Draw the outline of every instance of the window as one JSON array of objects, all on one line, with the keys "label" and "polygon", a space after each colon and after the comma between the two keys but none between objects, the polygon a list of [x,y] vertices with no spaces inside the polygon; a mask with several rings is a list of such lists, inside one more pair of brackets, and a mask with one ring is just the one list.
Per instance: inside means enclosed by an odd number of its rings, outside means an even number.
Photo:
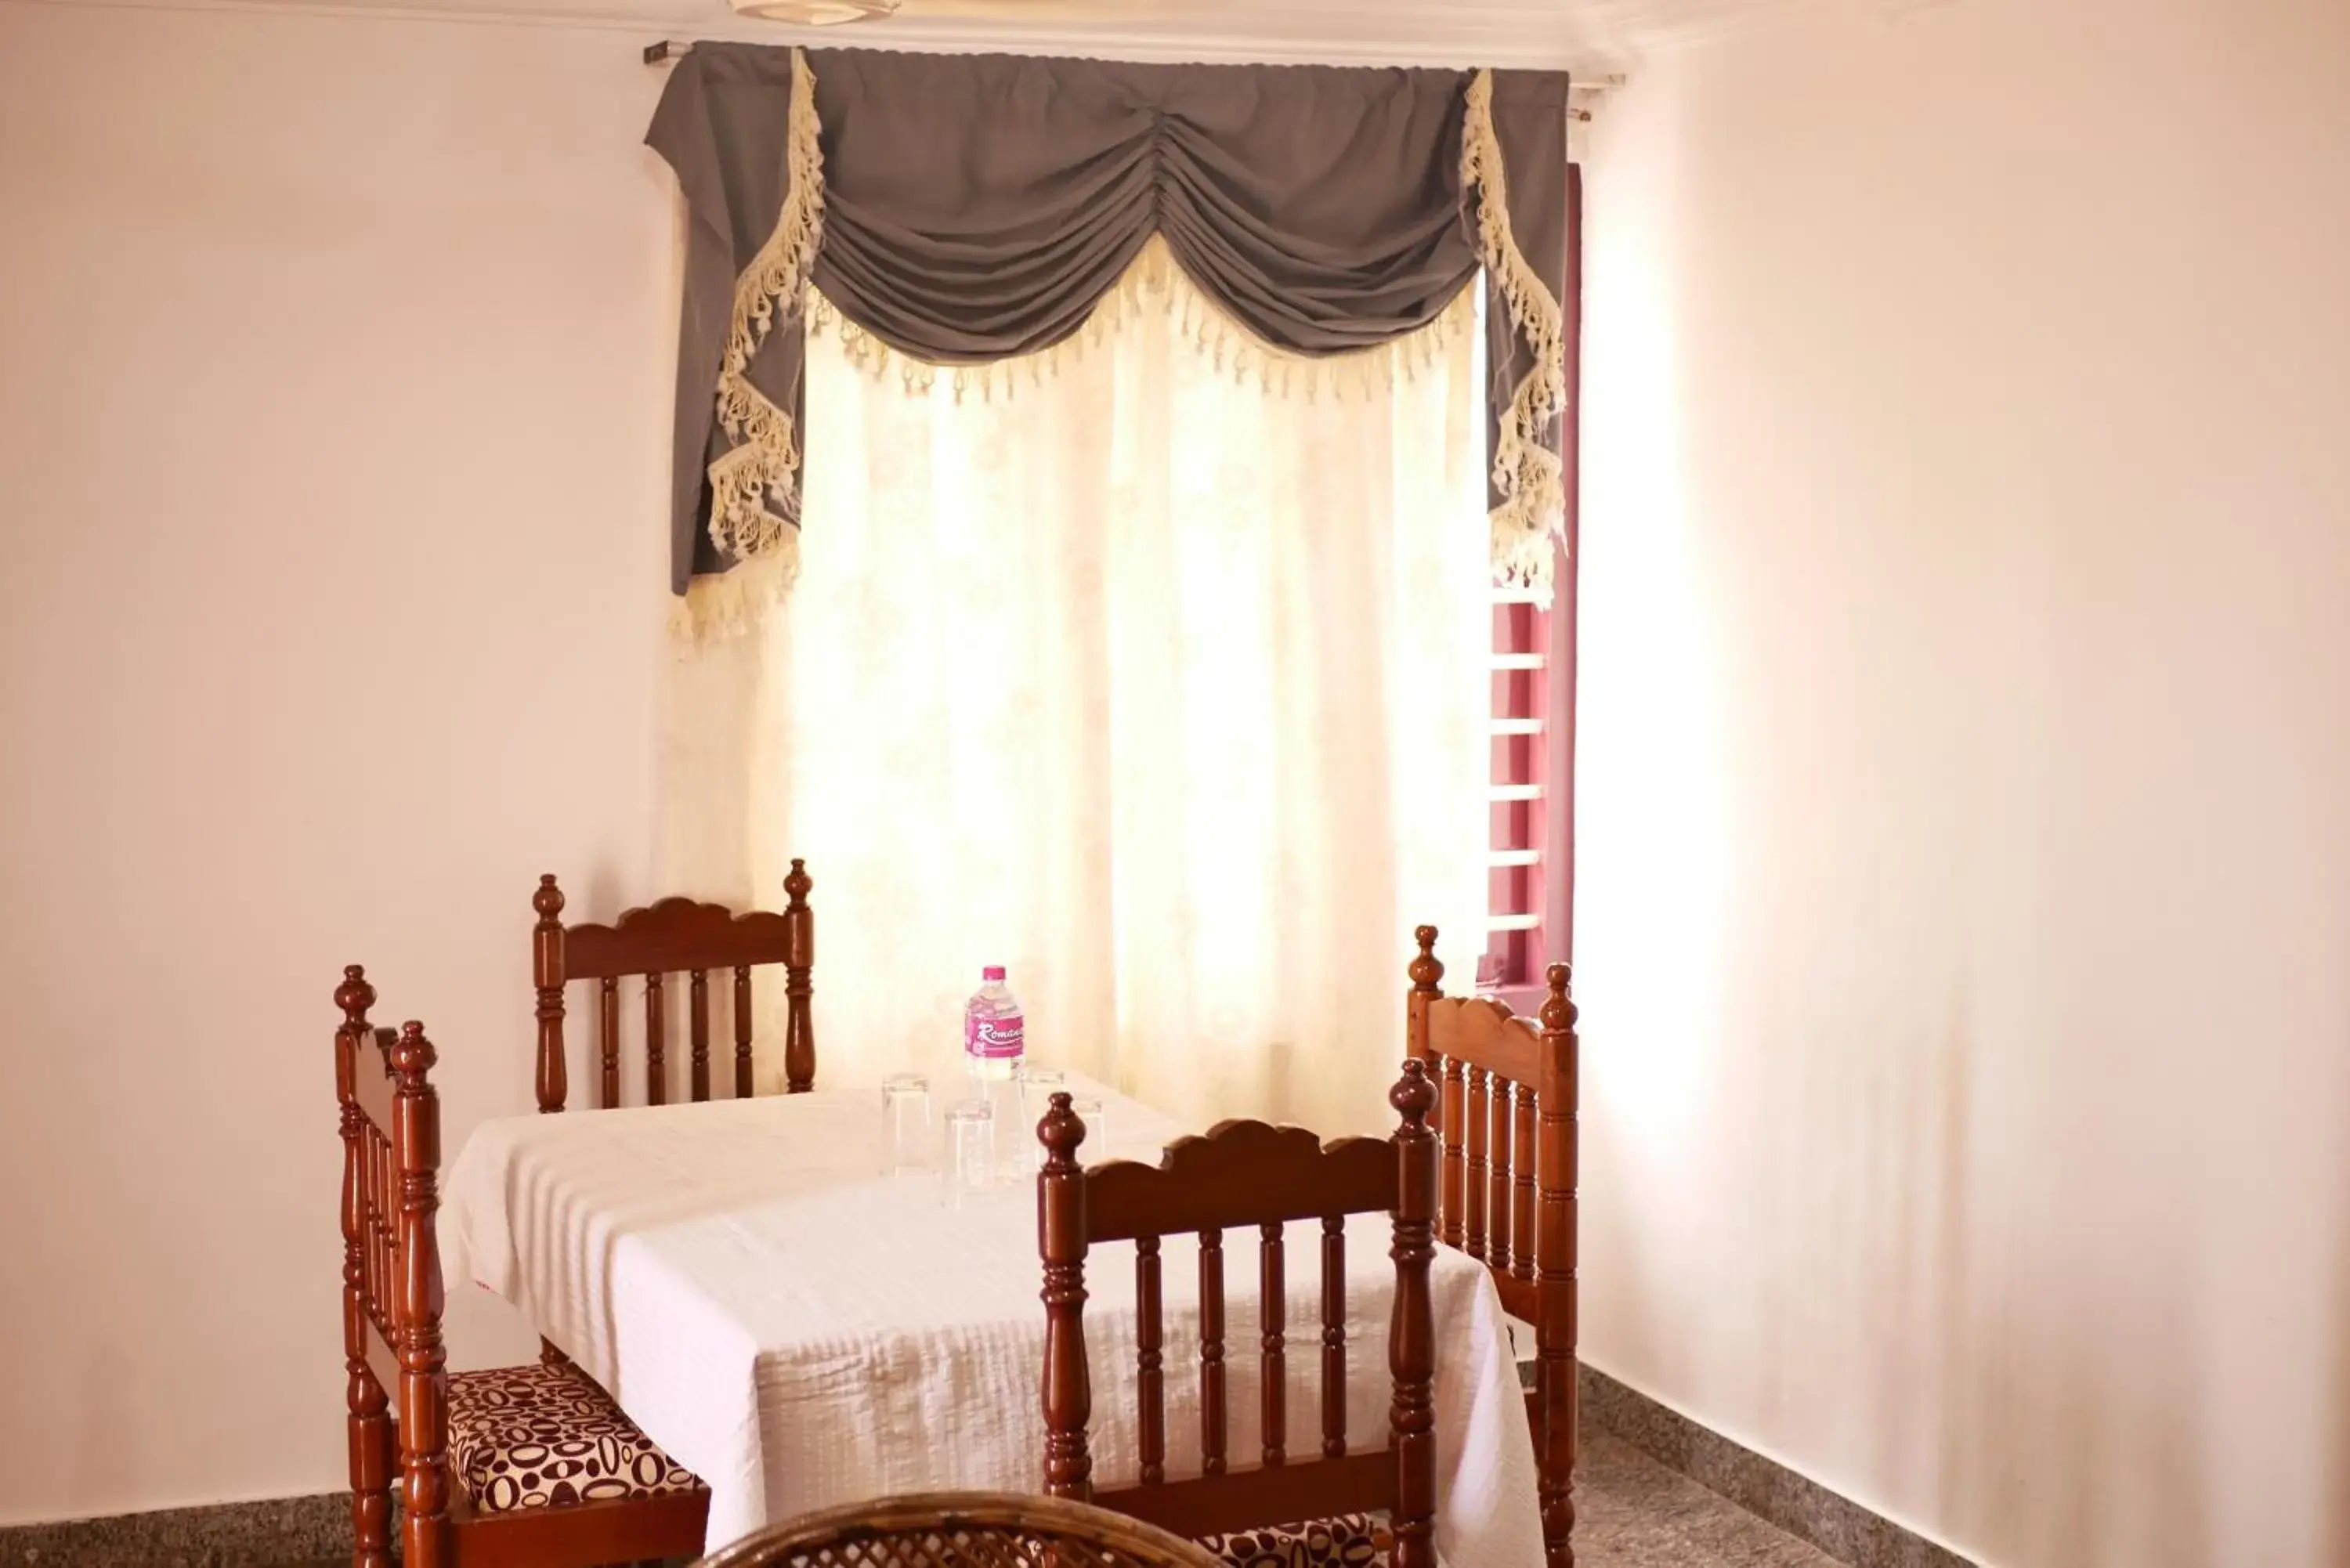
[{"label": "window", "polygon": [[1572,816],[1573,567],[1563,558],[1555,564],[1556,592],[1551,607],[1541,607],[1530,590],[1496,587],[1493,607],[1487,946],[1476,973],[1480,990],[1505,993],[1542,986],[1544,967],[1570,951]]},{"label": "window", "polygon": [[1554,602],[1544,608],[1528,590],[1495,587],[1493,607],[1487,944],[1475,975],[1480,991],[1500,995],[1520,1012],[1531,1012],[1541,999],[1546,963],[1570,959],[1572,949],[1573,807],[1576,571],[1582,192],[1580,166],[1570,164],[1567,197],[1566,290],[1563,298],[1568,410],[1565,424],[1565,538],[1554,562]]}]

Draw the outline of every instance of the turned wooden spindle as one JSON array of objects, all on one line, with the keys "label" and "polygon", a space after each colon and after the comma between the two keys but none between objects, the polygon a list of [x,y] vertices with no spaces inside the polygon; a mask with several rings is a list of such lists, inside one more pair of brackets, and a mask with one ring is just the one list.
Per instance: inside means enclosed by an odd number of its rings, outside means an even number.
[{"label": "turned wooden spindle", "polygon": [[442,1339],[442,1282],[433,1225],[441,1151],[437,1096],[427,1078],[436,1054],[420,1023],[404,1023],[390,1057],[395,1084],[392,1120],[400,1174],[400,1292],[395,1347],[402,1376],[399,1431],[403,1475],[402,1562],[410,1568],[441,1568],[449,1563],[445,1355]]},{"label": "turned wooden spindle", "polygon": [[1490,1127],[1487,1140],[1489,1180],[1486,1218],[1488,1230],[1485,1259],[1495,1271],[1505,1272],[1510,1268],[1512,1247],[1512,1168],[1516,1153],[1512,1141],[1511,1110],[1513,1081],[1497,1072],[1488,1079]]},{"label": "turned wooden spindle", "polygon": [[666,1024],[665,976],[657,971],[644,975],[645,1036],[647,1057],[647,1105],[660,1106],[669,1103],[666,1059]]},{"label": "turned wooden spindle", "polygon": [[1084,1278],[1086,1250],[1084,1170],[1076,1158],[1087,1130],[1071,1107],[1071,1096],[1055,1092],[1037,1131],[1047,1155],[1038,1183],[1038,1229],[1045,1282],[1041,1294],[1046,1314],[1042,1397],[1046,1423],[1045,1479],[1047,1494],[1084,1501],[1089,1499],[1091,1469],[1087,1436],[1091,1400],[1082,1310],[1087,1298]]},{"label": "turned wooden spindle", "polygon": [[1263,1467],[1276,1468],[1285,1464],[1285,1290],[1283,1222],[1276,1220],[1260,1224],[1261,1338],[1260,1343],[1261,1425]]},{"label": "turned wooden spindle", "polygon": [[1576,1448],[1577,1405],[1575,1266],[1578,1059],[1577,1011],[1571,998],[1569,966],[1554,962],[1546,972],[1548,992],[1540,1012],[1544,1064],[1539,1098],[1538,1233],[1536,1239],[1537,1323],[1537,1397],[1542,1408],[1540,1490],[1547,1568],[1572,1568],[1571,1537],[1575,1516],[1571,1482]]},{"label": "turned wooden spindle", "polygon": [[1434,1254],[1432,1226],[1436,1196],[1436,1151],[1426,1124],[1438,1097],[1422,1062],[1409,1059],[1389,1097],[1401,1120],[1394,1139],[1399,1183],[1391,1255],[1399,1268],[1390,1332],[1390,1366],[1394,1385],[1389,1423],[1391,1442],[1398,1457],[1398,1501],[1392,1515],[1394,1568],[1437,1568],[1432,1539],[1436,1486],[1433,1384],[1435,1348],[1430,1271]]},{"label": "turned wooden spindle", "polygon": [[1199,1257],[1201,1311],[1201,1397],[1203,1474],[1211,1477],[1226,1473],[1227,1429],[1222,1239],[1222,1230],[1211,1228],[1199,1232]]},{"label": "turned wooden spindle", "polygon": [[[385,1287],[382,1263],[387,1252],[380,1245],[379,1196],[384,1187],[378,1148],[380,1137],[371,1121],[363,1125],[359,1140],[359,1195],[361,1303],[365,1318],[390,1339],[390,1311],[396,1303]],[[380,1385],[388,1397],[396,1394],[396,1386]]]},{"label": "turned wooden spindle", "polygon": [[605,976],[598,983],[598,1031],[600,1105],[606,1109],[619,1106],[619,999],[618,976]]},{"label": "turned wooden spindle", "polygon": [[1441,1239],[1448,1246],[1461,1247],[1465,1241],[1464,1214],[1468,1179],[1463,1132],[1466,1119],[1464,1061],[1455,1055],[1442,1058],[1439,1112],[1441,1145],[1441,1184],[1438,1212]]},{"label": "turned wooden spindle", "polygon": [[754,1094],[753,1037],[753,994],[750,965],[737,966],[733,971],[733,1024],[735,1052],[734,1060],[734,1096],[738,1098],[750,1098]]},{"label": "turned wooden spindle", "polygon": [[367,1334],[371,1332],[367,1291],[367,1259],[372,1230],[367,1174],[371,1154],[362,1132],[366,1122],[357,1099],[361,1045],[372,1039],[368,1014],[376,998],[360,965],[348,965],[333,998],[344,1019],[336,1034],[336,1068],[344,1159],[340,1220],[344,1242],[343,1309],[354,1568],[390,1568],[391,1487],[394,1456],[387,1396],[367,1364]]},{"label": "turned wooden spindle", "polygon": [[707,973],[701,968],[689,971],[690,1094],[694,1102],[704,1102],[710,1098],[710,1011]]},{"label": "turned wooden spindle", "polygon": [[1513,1136],[1516,1157],[1512,1202],[1513,1255],[1508,1261],[1512,1277],[1530,1282],[1534,1279],[1537,1151],[1536,1088],[1533,1084],[1516,1084],[1513,1096],[1515,1123]]},{"label": "turned wooden spindle", "polygon": [[1466,1093],[1462,1117],[1464,1128],[1465,1175],[1462,1247],[1472,1256],[1484,1259],[1486,1241],[1486,1202],[1489,1191],[1487,1135],[1490,1119],[1488,1106],[1488,1070],[1471,1063],[1466,1071]]},{"label": "turned wooden spindle", "polygon": [[1146,1236],[1137,1238],[1138,1351],[1140,1480],[1146,1486],[1164,1483],[1166,1453],[1161,1288],[1160,1237]]},{"label": "turned wooden spindle", "polygon": [[1326,1458],[1342,1458],[1347,1450],[1345,1254],[1345,1217],[1329,1215],[1322,1220],[1321,1265],[1322,1274],[1322,1380],[1323,1453]]},{"label": "turned wooden spindle", "polygon": [[391,1146],[380,1128],[370,1123],[363,1132],[366,1243],[365,1269],[366,1287],[371,1319],[389,1334],[397,1294],[391,1269],[397,1184]]},{"label": "turned wooden spindle", "polygon": [[784,884],[788,900],[784,915],[787,927],[786,986],[787,1012],[785,1064],[787,1093],[806,1093],[813,1089],[816,1068],[816,1041],[811,1005],[812,990],[811,972],[815,956],[814,919],[806,897],[814,886],[803,859],[794,858]]},{"label": "turned wooden spindle", "polygon": [[559,918],[567,903],[554,874],[543,875],[531,902],[537,918],[533,929],[533,953],[536,1028],[536,1100],[541,1113],[556,1113],[564,1110],[567,1093],[565,1029],[563,926]]}]

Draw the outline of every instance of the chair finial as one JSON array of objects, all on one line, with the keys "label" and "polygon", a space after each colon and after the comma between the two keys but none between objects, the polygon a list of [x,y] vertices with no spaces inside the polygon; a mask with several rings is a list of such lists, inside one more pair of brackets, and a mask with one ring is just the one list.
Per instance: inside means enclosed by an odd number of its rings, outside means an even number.
[{"label": "chair finial", "polygon": [[346,1025],[363,1028],[368,1022],[367,1014],[376,1000],[376,992],[365,977],[363,966],[352,963],[344,968],[344,978],[334,992],[334,1001],[344,1014]]},{"label": "chair finial", "polygon": [[543,874],[532,900],[533,909],[544,920],[552,921],[564,911],[567,900],[559,888],[555,874]]},{"label": "chair finial", "polygon": [[1436,995],[1445,971],[1444,965],[1435,955],[1434,949],[1438,935],[1438,929],[1430,924],[1416,927],[1415,935],[1419,951],[1408,966],[1408,976],[1416,993]]},{"label": "chair finial", "polygon": [[1438,1098],[1437,1087],[1428,1075],[1426,1064],[1416,1057],[1403,1062],[1401,1075],[1391,1090],[1388,1098],[1391,1106],[1411,1127],[1424,1127],[1427,1116],[1435,1107]]},{"label": "chair finial", "polygon": [[405,1079],[419,1079],[437,1062],[437,1051],[424,1033],[424,1027],[421,1022],[411,1020],[403,1023],[391,1053],[391,1065],[395,1074]]},{"label": "chair finial", "polygon": [[1087,1136],[1087,1130],[1085,1124],[1073,1109],[1072,1097],[1067,1092],[1055,1092],[1051,1097],[1048,1109],[1036,1128],[1037,1137],[1047,1151],[1047,1168],[1069,1168],[1076,1163],[1076,1153]]},{"label": "chair finial", "polygon": [[1557,1033],[1571,1031],[1577,1022],[1579,1012],[1570,996],[1571,967],[1565,962],[1554,962],[1548,966],[1546,972],[1548,993],[1541,1007],[1540,1019],[1545,1031]]}]

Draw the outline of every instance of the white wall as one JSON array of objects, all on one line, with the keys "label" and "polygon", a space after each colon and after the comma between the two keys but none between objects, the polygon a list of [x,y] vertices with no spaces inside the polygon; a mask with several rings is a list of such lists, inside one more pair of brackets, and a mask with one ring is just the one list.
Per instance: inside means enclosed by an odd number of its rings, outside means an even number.
[{"label": "white wall", "polygon": [[[343,961],[369,964],[389,1017],[422,1016],[439,1043],[451,1149],[479,1116],[530,1107],[526,898],[539,870],[562,872],[593,912],[648,890],[675,299],[673,184],[639,141],[660,84],[623,34],[67,7],[0,2],[0,878],[8,909],[0,970],[0,1523],[341,1487],[344,1472],[330,993]],[[526,1355],[528,1340],[463,1282],[451,1282],[458,1364]]]},{"label": "white wall", "polygon": [[[2350,1298],[2350,15],[2334,4],[1974,0],[1661,62],[1605,112],[1592,160],[1578,974],[1588,1040],[1586,1345],[1596,1364],[2000,1565],[2322,1564],[2349,1560]],[[0,1523],[341,1485],[330,987],[353,958],[440,1039],[451,1133],[530,1104],[524,896],[551,868],[604,913],[650,879],[674,225],[666,175],[637,142],[659,85],[621,36],[396,22],[0,5],[0,871],[9,905],[0,991]],[[452,1281],[461,1364],[525,1353],[515,1325]]]},{"label": "white wall", "polygon": [[2002,1566],[2296,1568],[2350,1558],[2350,10],[2336,0],[1968,0],[1871,22],[1849,5],[1801,30],[1658,63],[1606,109],[1590,158],[1576,971],[1586,1025],[1586,1348],[1593,1363],[1818,1479]]}]

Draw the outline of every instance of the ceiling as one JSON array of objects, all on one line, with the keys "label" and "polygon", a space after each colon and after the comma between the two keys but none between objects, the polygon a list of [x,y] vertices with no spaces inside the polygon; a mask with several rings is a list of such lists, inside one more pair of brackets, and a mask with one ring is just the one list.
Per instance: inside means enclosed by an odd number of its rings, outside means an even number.
[{"label": "ceiling", "polygon": [[1317,60],[1331,62],[1564,67],[1586,72],[1621,70],[1642,57],[1824,9],[1889,10],[1919,4],[1921,0],[906,0],[895,17],[810,32],[734,16],[726,0],[84,0],[88,3],[432,16],[458,19],[520,21],[642,32],[647,38],[724,37],[913,48],[984,48],[1150,58]]},{"label": "ceiling", "polygon": [[[1716,36],[1852,0],[903,0],[900,14],[887,20],[822,30],[825,42],[884,46],[1070,50],[1133,56],[1445,65],[1501,64],[1611,67]],[[617,5],[655,7],[683,18],[725,9],[725,0],[598,0]],[[549,4],[579,4],[582,0],[533,0]]]}]

